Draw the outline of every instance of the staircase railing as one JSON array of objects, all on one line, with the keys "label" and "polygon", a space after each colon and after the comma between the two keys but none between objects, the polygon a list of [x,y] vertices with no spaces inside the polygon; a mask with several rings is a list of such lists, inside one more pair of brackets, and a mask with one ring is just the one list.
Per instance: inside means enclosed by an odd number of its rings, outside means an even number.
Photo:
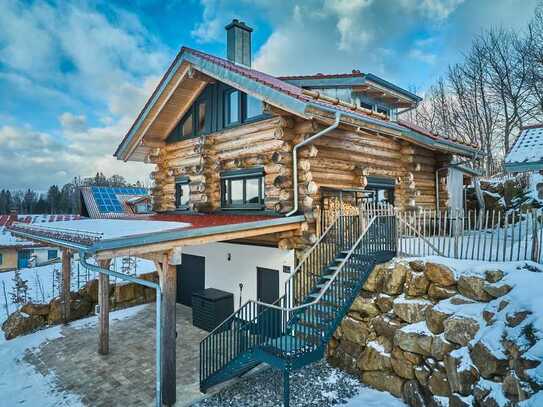
[{"label": "staircase railing", "polygon": [[[395,240],[393,236],[389,239],[375,239],[383,227],[382,222],[376,221],[377,215],[364,222],[357,216],[339,216],[329,227],[301,261],[285,284],[284,295],[273,304],[249,300],[200,342],[200,381],[202,382],[225,367],[229,363],[237,359],[236,367],[241,370],[250,367],[251,359],[250,353],[257,347],[267,350],[271,354],[279,351],[278,357],[300,356],[306,351],[311,351],[328,340],[332,332],[329,328],[338,323],[336,319],[342,317],[349,304],[350,297],[361,288],[353,286],[353,281],[361,282],[361,272],[367,273],[371,272],[371,267],[360,267],[364,255],[369,255],[373,252],[386,250],[395,251]],[[316,342],[309,342],[302,338],[289,335],[289,326],[301,319],[318,330],[319,323],[324,329]],[[317,293],[317,283],[322,280],[324,272],[342,251],[346,251],[346,255]],[[338,309],[323,325],[321,315],[326,303],[335,303]],[[384,229],[390,230],[390,225]]]}]

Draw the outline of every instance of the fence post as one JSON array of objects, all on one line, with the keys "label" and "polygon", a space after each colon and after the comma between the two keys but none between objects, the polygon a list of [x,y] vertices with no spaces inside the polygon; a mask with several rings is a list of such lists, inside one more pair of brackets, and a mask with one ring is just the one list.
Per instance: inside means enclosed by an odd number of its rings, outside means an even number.
[{"label": "fence post", "polygon": [[539,262],[540,256],[540,245],[538,233],[539,233],[538,226],[539,221],[538,219],[537,212],[533,211],[532,212],[532,261],[537,262]]},{"label": "fence post", "polygon": [[5,304],[6,316],[7,319],[9,316],[9,308],[7,296],[5,284],[4,280],[3,282],[2,280],[3,292]]},{"label": "fence post", "polygon": [[454,254],[454,258],[459,258],[458,255],[458,247],[459,223],[459,219],[460,219],[458,211],[453,211],[454,214],[455,212],[455,216],[453,226],[453,236]]}]

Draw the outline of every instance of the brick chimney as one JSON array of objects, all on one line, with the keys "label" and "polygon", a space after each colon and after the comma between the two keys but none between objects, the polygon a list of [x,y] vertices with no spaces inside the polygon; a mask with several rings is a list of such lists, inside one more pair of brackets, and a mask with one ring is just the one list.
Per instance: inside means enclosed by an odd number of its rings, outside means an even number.
[{"label": "brick chimney", "polygon": [[225,27],[227,34],[227,57],[230,61],[250,67],[252,55],[251,48],[251,34],[253,30],[243,22],[233,18],[232,22]]}]

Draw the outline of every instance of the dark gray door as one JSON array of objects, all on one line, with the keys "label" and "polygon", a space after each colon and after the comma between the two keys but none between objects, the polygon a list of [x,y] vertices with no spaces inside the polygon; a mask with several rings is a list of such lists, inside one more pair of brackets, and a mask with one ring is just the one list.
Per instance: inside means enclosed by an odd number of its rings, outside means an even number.
[{"label": "dark gray door", "polygon": [[[279,271],[277,270],[263,268],[257,267],[257,297],[258,301],[270,304],[276,302],[279,297]],[[272,338],[277,337],[281,335],[281,311],[264,307],[266,306],[261,306],[259,310],[258,327],[259,334]]]},{"label": "dark gray door", "polygon": [[182,257],[182,264],[177,266],[177,302],[188,306],[192,306],[192,296],[193,292],[205,289],[205,257],[193,255],[183,254]]},{"label": "dark gray door", "polygon": [[257,267],[257,297],[258,301],[271,304],[275,302],[279,297],[279,271],[271,269]]}]

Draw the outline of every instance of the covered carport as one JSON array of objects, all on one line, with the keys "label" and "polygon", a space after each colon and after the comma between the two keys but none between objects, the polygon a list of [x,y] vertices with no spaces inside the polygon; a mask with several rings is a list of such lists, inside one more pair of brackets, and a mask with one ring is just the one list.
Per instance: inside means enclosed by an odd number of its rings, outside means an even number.
[{"label": "covered carport", "polygon": [[[38,242],[61,248],[63,255],[63,285],[64,321],[69,321],[70,296],[69,287],[71,258],[75,252],[79,253],[80,261],[86,266],[99,272],[99,319],[98,352],[105,355],[109,353],[109,275],[157,289],[157,322],[161,319],[161,324],[157,326],[157,404],[174,405],[176,400],[176,300],[177,276],[176,267],[181,263],[183,247],[281,233],[297,230],[304,221],[304,216],[276,217],[257,215],[196,215],[155,215],[144,218],[132,219],[109,219],[79,220],[59,223],[54,225],[38,226],[15,224],[10,227],[12,234]],[[109,270],[108,266],[111,259],[121,256],[133,256],[151,260],[155,263],[159,278],[159,285]],[[89,258],[93,258],[96,264],[89,263]]]}]

